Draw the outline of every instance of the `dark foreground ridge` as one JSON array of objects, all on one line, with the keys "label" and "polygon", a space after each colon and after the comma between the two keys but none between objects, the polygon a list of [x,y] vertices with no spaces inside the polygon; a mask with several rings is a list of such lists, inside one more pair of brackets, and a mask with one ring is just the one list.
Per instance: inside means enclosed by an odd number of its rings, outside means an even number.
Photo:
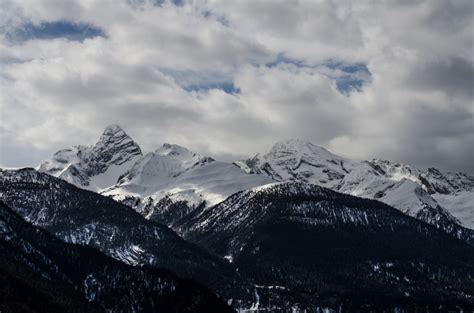
[{"label": "dark foreground ridge", "polygon": [[24,221],[1,201],[0,204],[0,262],[1,266],[0,287],[2,298],[0,305],[0,312],[137,312],[232,312],[232,309],[225,304],[206,288],[192,281],[180,279],[169,271],[144,267],[132,267],[103,255],[94,248],[64,243],[42,230]]},{"label": "dark foreground ridge", "polygon": [[[409,312],[445,312],[462,308],[466,311],[474,310],[474,248],[468,244],[380,202],[341,194],[319,186],[302,183],[281,183],[237,193],[216,206],[195,211],[179,222],[176,226],[185,238],[203,246],[220,256],[228,258],[244,274],[254,279],[254,283],[263,289],[276,288],[284,290],[299,300],[301,307],[327,306],[337,311],[341,308],[350,312],[364,312],[403,309]],[[261,307],[272,307],[270,300],[260,297]]]}]

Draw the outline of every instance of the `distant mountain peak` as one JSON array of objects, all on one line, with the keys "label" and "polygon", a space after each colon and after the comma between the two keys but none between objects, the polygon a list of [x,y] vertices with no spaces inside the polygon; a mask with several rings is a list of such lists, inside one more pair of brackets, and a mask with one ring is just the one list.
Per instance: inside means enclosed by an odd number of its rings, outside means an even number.
[{"label": "distant mountain peak", "polygon": [[106,127],[101,136],[99,140],[94,146],[95,147],[103,143],[104,144],[113,146],[117,144],[122,144],[120,145],[126,144],[130,146],[133,146],[134,150],[140,151],[141,155],[141,149],[134,141],[118,124],[113,124]]},{"label": "distant mountain peak", "polygon": [[297,138],[292,138],[278,141],[272,146],[272,150],[291,149],[302,149],[306,148],[317,149],[321,149],[327,151],[326,149],[320,146],[318,146],[314,144],[309,141]]},{"label": "distant mountain peak", "polygon": [[116,124],[111,124],[107,126],[106,127],[103,132],[103,135],[108,134],[112,134],[122,132],[124,132],[120,125]]},{"label": "distant mountain peak", "polygon": [[176,144],[164,143],[162,146],[157,149],[156,149],[155,153],[162,155],[175,156],[173,157],[179,156],[185,158],[191,158],[197,155],[197,154],[182,146]]},{"label": "distant mountain peak", "polygon": [[[123,159],[123,155],[138,155],[142,155],[141,149],[135,141],[118,125],[113,124],[106,127],[99,140],[92,148],[91,146],[91,152],[95,154],[107,154],[112,156],[112,160],[114,160],[114,155],[121,155],[119,159]],[[125,160],[129,158],[125,156]]]},{"label": "distant mountain peak", "polygon": [[258,155],[246,160],[233,162],[248,173],[264,174],[278,181],[298,181],[314,183],[327,187],[332,187],[349,172],[354,166],[354,162],[334,154],[323,147],[315,145],[308,141],[300,139],[287,139],[275,143],[270,150],[270,151],[262,156]]},{"label": "distant mountain peak", "polygon": [[120,175],[131,167],[138,157],[142,156],[142,151],[138,144],[118,125],[113,124],[106,127],[99,139],[94,145],[88,146],[78,145],[56,152],[51,159],[45,161],[39,167],[39,171],[61,178],[77,186],[93,190],[99,190],[115,183]]},{"label": "distant mountain peak", "polygon": [[298,139],[293,138],[276,142],[272,147],[268,153],[263,156],[265,158],[270,158],[293,157],[293,156],[297,157],[310,156],[315,157],[315,156],[319,157],[323,159],[344,159],[332,153],[325,148],[321,146],[316,145],[306,140]]}]

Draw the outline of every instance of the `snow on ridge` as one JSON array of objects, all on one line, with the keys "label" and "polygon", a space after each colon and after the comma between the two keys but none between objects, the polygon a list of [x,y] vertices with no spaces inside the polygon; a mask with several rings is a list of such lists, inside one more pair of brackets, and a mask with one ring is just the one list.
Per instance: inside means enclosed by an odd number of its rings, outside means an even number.
[{"label": "snow on ridge", "polygon": [[[248,159],[231,163],[221,162],[194,152],[180,145],[166,143],[144,156],[140,148],[119,125],[112,124],[106,127],[98,142],[92,146],[76,146],[58,151],[51,159],[46,161],[37,168],[41,171],[63,179],[77,186],[111,196],[120,201],[129,196],[141,199],[150,197],[155,201],[165,195],[176,196],[177,200],[182,193],[181,200],[196,203],[198,198],[212,206],[236,192],[257,187],[254,191],[262,191],[271,186],[265,186],[270,183],[291,181],[308,183],[329,188],[333,190],[361,197],[379,200],[410,214],[414,214],[427,206],[442,208],[461,219],[465,226],[472,225],[474,220],[474,212],[465,209],[474,199],[474,177],[463,174],[443,173],[437,169],[419,170],[404,164],[375,159],[361,162],[348,159],[334,154],[325,148],[300,139],[290,139],[276,142],[266,154],[258,154]],[[113,154],[111,158],[101,158],[105,151],[109,151]],[[422,188],[424,192],[420,192],[417,188]]]},{"label": "snow on ridge", "polygon": [[[471,225],[470,220],[474,220],[474,211],[470,213],[471,218],[467,217],[465,206],[474,200],[474,177],[463,174],[444,174],[434,168],[424,171],[416,169],[404,164],[375,159],[368,161],[356,161],[341,157],[331,153],[326,149],[302,140],[293,139],[277,142],[264,156],[256,155],[249,159],[233,162],[248,173],[256,173],[266,175],[277,181],[284,182],[290,181],[310,183],[328,188],[340,192],[360,197],[379,200],[413,216],[417,215],[419,211],[431,208],[439,213],[441,208],[445,217],[451,216],[450,220],[455,221],[454,215],[461,217],[461,223],[465,226]],[[441,196],[449,194],[454,197]],[[455,201],[462,195],[463,199]],[[467,197],[463,191],[469,192]]]},{"label": "snow on ridge", "polygon": [[275,183],[271,183],[255,187],[250,190],[257,193],[258,192],[267,191],[272,188],[276,186],[286,184],[286,182],[273,182]]}]

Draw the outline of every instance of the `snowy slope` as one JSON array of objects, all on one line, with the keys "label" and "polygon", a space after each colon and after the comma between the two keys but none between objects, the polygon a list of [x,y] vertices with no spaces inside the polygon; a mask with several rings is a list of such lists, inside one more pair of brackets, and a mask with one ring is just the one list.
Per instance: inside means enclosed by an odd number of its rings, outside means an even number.
[{"label": "snowy slope", "polygon": [[97,143],[88,147],[80,145],[58,151],[54,154],[52,158],[43,162],[38,168],[38,170],[56,177],[61,178],[79,187],[90,190],[97,191],[110,186],[117,182],[117,179],[135,163],[142,154],[140,147],[117,125],[110,125],[105,130]]},{"label": "snowy slope", "polygon": [[471,229],[474,229],[474,199],[473,192],[464,191],[460,191],[453,194],[433,194],[432,197],[443,207],[449,208],[450,213],[459,220],[462,221],[462,224]]},{"label": "snowy slope", "polygon": [[[359,162],[334,155],[326,149],[301,140],[294,139],[276,143],[267,154],[255,156],[246,160],[234,163],[247,172],[264,174],[278,181],[288,181],[307,182],[330,188],[334,190],[365,198],[376,199],[392,206],[408,214],[419,218],[430,216],[430,220],[425,220],[439,226],[437,221],[441,220],[445,223],[453,223],[473,228],[474,215],[474,178],[465,174],[444,173],[434,168],[422,171],[403,164],[377,160]],[[426,210],[431,210],[431,214],[426,214]]]},{"label": "snowy slope", "polygon": [[[220,202],[233,193],[271,182],[273,181],[264,175],[249,174],[233,164],[219,161],[194,153],[183,147],[176,145],[165,144],[154,152],[147,154],[136,163],[128,172],[123,175],[117,184],[103,191],[103,195],[111,196],[116,200],[127,203],[150,219],[159,213],[155,210],[166,210],[169,206],[179,202],[185,206],[188,211],[201,204],[212,205]],[[168,224],[173,222],[160,220]],[[167,202],[163,202],[165,198]]]},{"label": "snowy slope", "polygon": [[[337,187],[338,191],[361,197],[375,199],[383,202],[395,207],[408,214],[415,216],[423,207],[436,207],[439,205],[429,194],[410,168],[404,165],[398,166],[396,163],[394,166],[386,161],[381,161],[376,160],[369,162],[363,162],[343,178]],[[384,169],[381,168],[384,164]]]}]

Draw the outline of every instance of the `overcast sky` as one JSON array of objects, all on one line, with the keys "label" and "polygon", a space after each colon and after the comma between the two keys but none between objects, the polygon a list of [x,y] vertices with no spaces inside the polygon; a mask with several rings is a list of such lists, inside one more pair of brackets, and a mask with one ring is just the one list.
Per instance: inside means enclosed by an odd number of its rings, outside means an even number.
[{"label": "overcast sky", "polygon": [[335,153],[357,159],[383,158],[406,163],[423,168],[434,166],[447,170],[460,170],[474,174],[474,25],[473,0],[389,1],[334,1],[262,0],[234,1],[60,0],[0,1],[0,164],[4,166],[35,166],[61,148],[76,144],[93,144],[107,124],[119,124],[146,150],[152,150],[164,142],[177,143],[199,152],[228,160],[267,151],[275,141],[290,138],[301,138],[326,147]]}]

